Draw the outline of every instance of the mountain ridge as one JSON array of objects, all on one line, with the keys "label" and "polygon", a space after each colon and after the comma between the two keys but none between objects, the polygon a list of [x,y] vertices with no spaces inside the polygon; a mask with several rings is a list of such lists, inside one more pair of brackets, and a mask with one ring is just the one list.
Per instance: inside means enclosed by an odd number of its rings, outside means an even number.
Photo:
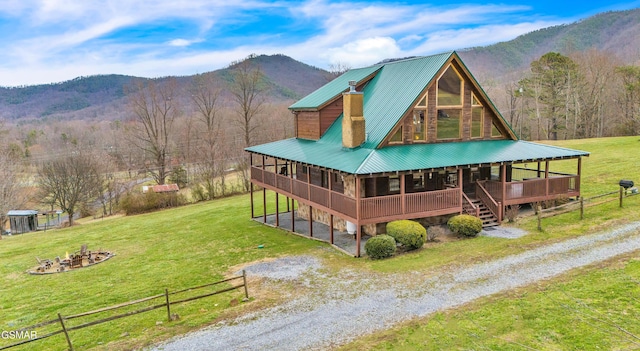
[{"label": "mountain ridge", "polygon": [[[481,77],[492,77],[495,81],[512,72],[521,72],[527,69],[532,61],[551,51],[567,54],[592,48],[611,53],[627,64],[640,63],[640,8],[631,10],[605,12],[575,22],[541,29],[519,36],[512,40],[487,46],[456,50],[470,70],[482,81]],[[110,119],[125,119],[126,109],[121,108],[126,102],[125,87],[130,86],[136,81],[176,79],[186,95],[188,85],[196,75],[175,77],[145,78],[115,74],[80,77],[62,82],[20,87],[0,87],[0,117],[8,120],[89,119],[95,118]],[[331,73],[281,54],[271,55],[252,55],[247,58],[260,67],[265,75],[269,88],[269,100],[273,102],[290,103],[310,93],[330,80]],[[229,79],[229,67],[208,72]]]}]

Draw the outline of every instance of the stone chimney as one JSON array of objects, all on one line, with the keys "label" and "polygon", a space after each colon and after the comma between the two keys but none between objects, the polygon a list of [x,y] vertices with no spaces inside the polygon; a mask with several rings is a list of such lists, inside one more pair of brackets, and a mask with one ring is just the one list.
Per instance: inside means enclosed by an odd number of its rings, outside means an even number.
[{"label": "stone chimney", "polygon": [[342,133],[342,141],[343,147],[350,148],[354,148],[359,146],[364,142],[366,137],[365,130],[365,120],[363,114],[363,93],[355,90],[357,81],[349,81],[350,91],[343,94],[343,110]]}]

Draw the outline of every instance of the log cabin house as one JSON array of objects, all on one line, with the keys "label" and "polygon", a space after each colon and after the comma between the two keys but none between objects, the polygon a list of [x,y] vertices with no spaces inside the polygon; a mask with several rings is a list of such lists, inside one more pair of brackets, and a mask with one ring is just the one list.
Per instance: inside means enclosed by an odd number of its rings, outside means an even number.
[{"label": "log cabin house", "polygon": [[[329,225],[332,242],[334,228],[356,234],[356,256],[360,256],[360,241],[363,234],[374,235],[384,232],[386,223],[398,219],[422,219],[432,223],[442,223],[453,215],[464,213],[482,217],[484,226],[499,225],[508,206],[580,196],[581,159],[586,152],[518,140],[517,136],[455,52],[388,62],[349,71],[290,106],[294,114],[296,137],[246,148],[251,156],[251,183],[265,189],[269,189],[292,200],[298,202],[298,216]],[[574,160],[576,174],[551,172],[550,163],[559,160]],[[252,218],[254,211],[253,189],[251,195]]]}]

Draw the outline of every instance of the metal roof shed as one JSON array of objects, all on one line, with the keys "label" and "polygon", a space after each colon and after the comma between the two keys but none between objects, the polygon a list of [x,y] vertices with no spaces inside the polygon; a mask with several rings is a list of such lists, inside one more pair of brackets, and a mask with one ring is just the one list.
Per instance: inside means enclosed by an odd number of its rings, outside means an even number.
[{"label": "metal roof shed", "polygon": [[12,210],[7,213],[10,223],[11,232],[14,234],[19,234],[29,232],[36,231],[38,226],[38,218],[37,220],[38,211],[34,210]]}]

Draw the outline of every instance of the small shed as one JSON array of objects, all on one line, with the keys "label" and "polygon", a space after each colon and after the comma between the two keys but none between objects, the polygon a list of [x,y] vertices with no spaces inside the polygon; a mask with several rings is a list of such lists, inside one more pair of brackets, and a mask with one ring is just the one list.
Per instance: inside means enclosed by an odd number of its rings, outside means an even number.
[{"label": "small shed", "polygon": [[172,184],[156,185],[152,187],[151,186],[151,190],[156,193],[166,193],[177,192],[180,190],[177,184]]},{"label": "small shed", "polygon": [[36,231],[38,226],[38,218],[37,220],[38,210],[12,210],[7,213],[9,218],[10,226],[12,234],[19,234],[29,232]]}]

